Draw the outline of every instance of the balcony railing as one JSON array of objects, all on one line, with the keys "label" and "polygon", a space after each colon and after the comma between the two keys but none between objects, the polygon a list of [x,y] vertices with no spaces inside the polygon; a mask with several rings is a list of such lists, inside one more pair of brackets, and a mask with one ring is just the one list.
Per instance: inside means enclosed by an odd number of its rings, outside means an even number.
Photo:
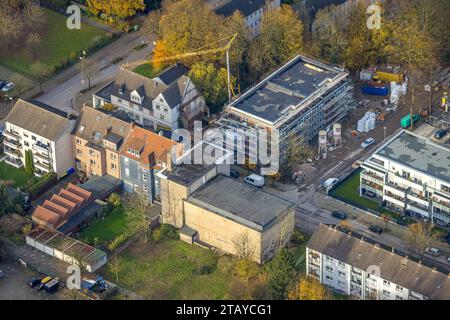
[{"label": "balcony railing", "polygon": [[404,193],[409,189],[405,187],[404,187],[394,183],[395,182],[389,181],[385,184],[388,186],[400,191]]},{"label": "balcony railing", "polygon": [[33,146],[33,149],[46,153],[49,151],[49,146],[40,142],[36,142]]},{"label": "balcony railing", "polygon": [[36,162],[35,161],[34,166],[37,168],[45,172],[49,172],[51,171],[51,167],[48,165],[44,164],[40,162]]},{"label": "balcony railing", "polygon": [[3,143],[5,144],[3,145],[13,149],[17,149],[21,148],[21,144],[18,142],[12,140],[6,139],[5,139]]},{"label": "balcony railing", "polygon": [[384,183],[384,177],[377,175],[369,171],[363,171],[361,174],[362,177],[365,177],[374,179],[380,182]]},{"label": "balcony railing", "polygon": [[16,140],[20,140],[21,137],[20,136],[18,133],[11,131],[4,131],[3,134],[3,136],[9,139]]},{"label": "balcony railing", "polygon": [[20,151],[15,149],[5,148],[4,149],[4,153],[9,156],[15,159],[21,159],[22,157],[22,155]]},{"label": "balcony railing", "polygon": [[42,160],[47,162],[51,161],[50,160],[49,156],[48,156],[44,154],[39,153],[35,153],[34,155],[33,153],[33,157],[35,157],[37,159]]},{"label": "balcony railing", "polygon": [[375,183],[371,181],[369,181],[366,179],[362,178],[361,180],[363,184],[370,187],[381,191],[383,190],[383,186],[379,184]]},{"label": "balcony railing", "polygon": [[8,157],[5,159],[5,163],[6,163],[17,168],[21,168],[23,165],[22,161],[21,160],[17,160],[13,158]]}]

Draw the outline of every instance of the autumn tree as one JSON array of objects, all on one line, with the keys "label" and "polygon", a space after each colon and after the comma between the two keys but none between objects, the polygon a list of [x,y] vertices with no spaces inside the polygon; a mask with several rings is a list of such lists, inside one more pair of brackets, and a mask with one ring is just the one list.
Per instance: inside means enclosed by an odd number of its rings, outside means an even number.
[{"label": "autumn tree", "polygon": [[431,224],[420,222],[409,225],[408,230],[406,237],[407,242],[415,248],[420,256],[423,257],[426,248],[430,247],[431,243],[433,239],[432,232],[432,228]]},{"label": "autumn tree", "polygon": [[46,81],[50,74],[50,70],[46,64],[39,62],[35,62],[37,63],[32,64],[30,68],[31,72],[38,82],[40,87],[40,91],[42,91],[43,87],[42,87],[44,82]]},{"label": "autumn tree", "polygon": [[144,241],[146,244],[148,240],[149,224],[149,220],[148,213],[151,206],[148,202],[148,200],[145,194],[141,192],[135,192],[135,193],[128,195],[124,204],[125,211],[127,216],[128,223],[131,229],[135,232],[142,232],[144,236]]},{"label": "autumn tree", "polygon": [[251,45],[249,55],[249,64],[252,71],[258,78],[266,73],[275,69],[292,58],[301,53],[303,46],[303,26],[300,20],[291,7],[287,5],[282,5],[281,8],[271,10],[264,13],[261,21],[260,30],[260,35],[255,39]]},{"label": "autumn tree", "polygon": [[87,4],[89,8],[93,14],[98,15],[103,13],[109,16],[109,17],[122,19],[133,16],[140,10],[144,10],[145,8],[144,0],[87,0]]},{"label": "autumn tree", "polygon": [[116,283],[117,285],[119,281],[119,276],[122,270],[122,262],[119,257],[115,253],[108,263],[108,268],[110,272],[114,274]]},{"label": "autumn tree", "polygon": [[292,253],[286,248],[284,247],[279,249],[279,250],[271,262],[269,268],[270,269],[269,278],[268,282],[272,292],[272,294],[275,299],[282,300],[286,298],[289,286],[291,282],[295,277],[296,273],[295,260]]},{"label": "autumn tree", "polygon": [[300,278],[291,289],[288,294],[288,300],[326,300],[331,299],[331,295],[327,288],[323,285],[316,279],[312,277],[306,276]]}]

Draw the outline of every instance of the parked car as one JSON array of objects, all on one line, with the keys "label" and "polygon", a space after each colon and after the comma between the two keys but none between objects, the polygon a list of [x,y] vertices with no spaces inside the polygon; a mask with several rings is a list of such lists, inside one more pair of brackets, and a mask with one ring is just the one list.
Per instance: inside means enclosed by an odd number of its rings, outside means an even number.
[{"label": "parked car", "polygon": [[48,276],[44,278],[43,278],[38,286],[38,289],[37,290],[39,291],[43,289],[46,283],[50,282],[52,279],[52,278]]},{"label": "parked car", "polygon": [[361,148],[364,149],[365,149],[369,147],[375,143],[375,139],[371,138],[366,139],[361,145]]},{"label": "parked car", "polygon": [[434,138],[438,139],[442,139],[445,135],[446,137],[447,131],[443,130],[444,129],[440,129],[436,131],[434,135]]},{"label": "parked car", "polygon": [[8,83],[4,86],[3,87],[1,90],[4,92],[8,92],[9,91],[16,86],[15,85],[13,82],[10,82]]},{"label": "parked car", "polygon": [[5,273],[1,270],[0,271],[0,279],[4,277],[5,277]]},{"label": "parked car", "polygon": [[265,178],[261,176],[254,174],[252,174],[244,178],[244,182],[245,182],[256,187],[261,188],[265,185]]},{"label": "parked car", "polygon": [[59,279],[55,278],[48,282],[44,285],[45,291],[50,294],[54,293],[58,290],[59,286]]},{"label": "parked car", "polygon": [[4,80],[0,80],[0,90],[4,88],[3,87],[7,85],[8,82]]},{"label": "parked car", "polygon": [[323,185],[325,188],[328,193],[339,181],[339,179],[337,178],[330,178],[326,180]]},{"label": "parked car", "polygon": [[433,256],[438,257],[440,254],[440,250],[434,247],[430,247],[432,248],[426,248],[425,253],[426,253]]},{"label": "parked car", "polygon": [[342,220],[346,220],[347,218],[347,214],[345,212],[341,211],[333,211],[331,214],[331,216],[337,219]]},{"label": "parked car", "polygon": [[33,288],[40,284],[42,280],[42,278],[40,277],[34,277],[36,278],[32,278],[27,282],[29,283],[27,283],[29,287]]},{"label": "parked car", "polygon": [[382,234],[383,232],[383,228],[379,227],[381,226],[374,225],[370,225],[368,229],[370,231],[376,234]]},{"label": "parked car", "polygon": [[238,179],[240,177],[240,173],[238,171],[230,170],[230,177],[236,179]]}]

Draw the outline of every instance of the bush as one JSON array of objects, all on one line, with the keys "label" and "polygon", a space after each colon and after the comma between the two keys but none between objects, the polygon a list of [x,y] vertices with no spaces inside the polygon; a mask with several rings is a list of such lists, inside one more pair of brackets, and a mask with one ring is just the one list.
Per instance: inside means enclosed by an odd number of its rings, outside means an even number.
[{"label": "bush", "polygon": [[195,275],[208,275],[212,273],[214,269],[214,267],[210,265],[202,265],[195,269],[191,272]]},{"label": "bush", "polygon": [[22,227],[22,232],[24,235],[28,235],[31,231],[32,230],[32,226],[31,224],[27,224]]},{"label": "bush", "polygon": [[125,243],[128,239],[128,236],[125,234],[121,234],[117,236],[116,237],[116,238],[109,242],[107,246],[107,247],[110,251],[114,251],[115,250]]},{"label": "bush", "polygon": [[51,186],[54,185],[57,180],[57,176],[55,172],[51,172],[44,175],[39,179],[37,183],[31,185],[27,185],[26,190],[30,195],[33,199],[38,196],[47,189]]},{"label": "bush", "polygon": [[179,234],[177,230],[172,225],[166,224],[162,224],[159,229],[160,229],[164,237],[165,237],[168,239],[178,240],[179,238]]},{"label": "bush", "polygon": [[109,205],[110,205],[115,208],[119,207],[122,204],[120,196],[118,193],[114,192],[109,196],[107,201]]},{"label": "bush", "polygon": [[236,261],[234,265],[234,274],[239,277],[244,279],[248,279],[257,276],[259,273],[259,267],[257,263],[252,261],[248,259],[241,259],[237,261]]},{"label": "bush", "polygon": [[305,239],[303,234],[297,229],[294,229],[294,231],[291,237],[291,242],[296,245],[299,245],[303,243]]}]

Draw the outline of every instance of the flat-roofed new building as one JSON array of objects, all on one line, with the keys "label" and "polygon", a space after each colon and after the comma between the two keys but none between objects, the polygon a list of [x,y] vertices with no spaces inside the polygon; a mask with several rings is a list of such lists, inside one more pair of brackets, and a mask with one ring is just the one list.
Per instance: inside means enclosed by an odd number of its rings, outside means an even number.
[{"label": "flat-roofed new building", "polygon": [[394,210],[411,215],[418,218],[425,218],[445,224],[450,224],[450,149],[435,143],[424,137],[409,131],[400,131],[377,150],[361,165],[363,169],[360,176],[360,194],[363,195],[369,191],[386,203],[386,205]]},{"label": "flat-roofed new building", "polygon": [[303,56],[297,56],[242,95],[226,107],[225,114],[217,123],[224,128],[239,131],[254,128],[270,131],[279,130],[280,138],[280,155],[283,156],[283,147],[286,137],[291,133],[304,137],[306,141],[310,142],[316,139],[320,130],[331,130],[333,124],[343,119],[347,114],[352,101],[352,87],[348,79],[348,73],[342,70]]},{"label": "flat-roofed new building", "polygon": [[50,172],[54,172],[60,177],[65,175],[69,170],[73,168],[73,158],[71,150],[71,132],[76,122],[76,118],[51,106],[35,101],[27,101],[19,99],[10,112],[5,120],[5,129],[3,133],[5,139],[3,143],[4,147],[4,152],[7,156],[5,162],[15,167],[20,168],[24,166],[27,152],[31,153],[34,170],[34,175],[41,176]]},{"label": "flat-roofed new building", "polygon": [[384,246],[362,236],[351,232],[347,233],[342,231],[336,226],[328,226],[321,223],[306,246],[306,273],[328,286],[339,292],[362,299],[393,300],[450,300],[450,276],[434,267],[413,259],[403,254],[395,248]]}]

